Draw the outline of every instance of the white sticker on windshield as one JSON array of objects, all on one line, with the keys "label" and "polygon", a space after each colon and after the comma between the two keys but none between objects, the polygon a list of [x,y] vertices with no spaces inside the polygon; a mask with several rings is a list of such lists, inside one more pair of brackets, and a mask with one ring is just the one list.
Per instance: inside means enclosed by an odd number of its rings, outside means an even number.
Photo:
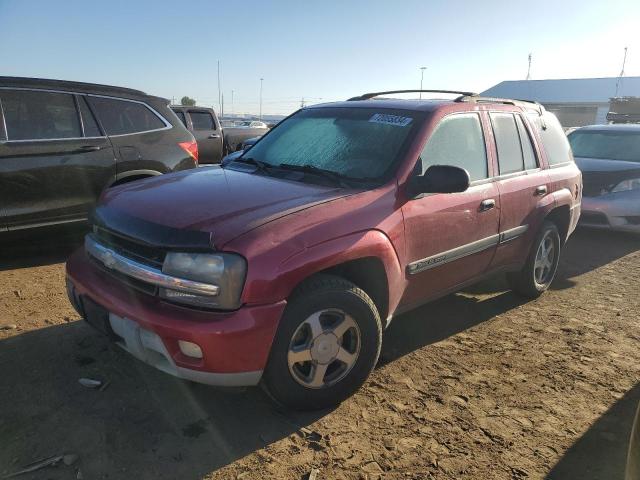
[{"label": "white sticker on windshield", "polygon": [[372,116],[369,120],[369,122],[385,124],[397,126],[404,127],[410,124],[413,118],[394,115],[378,113]]}]

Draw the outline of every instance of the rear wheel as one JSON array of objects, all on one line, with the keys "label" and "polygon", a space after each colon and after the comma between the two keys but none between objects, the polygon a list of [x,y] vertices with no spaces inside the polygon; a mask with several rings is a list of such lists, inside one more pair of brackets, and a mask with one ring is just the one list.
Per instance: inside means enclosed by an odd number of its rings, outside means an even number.
[{"label": "rear wheel", "polygon": [[535,240],[531,251],[524,267],[520,272],[509,274],[508,279],[514,291],[524,296],[531,298],[536,298],[549,288],[555,276],[560,258],[561,243],[559,233],[555,224],[549,221],[545,221]]},{"label": "rear wheel", "polygon": [[295,409],[308,410],[329,407],[339,403],[354,393],[364,382],[376,364],[380,352],[382,328],[377,308],[367,294],[352,283],[335,276],[321,275],[310,281],[296,292],[289,302],[284,314],[272,347],[270,358],[264,374],[262,384],[267,393],[279,403]]}]

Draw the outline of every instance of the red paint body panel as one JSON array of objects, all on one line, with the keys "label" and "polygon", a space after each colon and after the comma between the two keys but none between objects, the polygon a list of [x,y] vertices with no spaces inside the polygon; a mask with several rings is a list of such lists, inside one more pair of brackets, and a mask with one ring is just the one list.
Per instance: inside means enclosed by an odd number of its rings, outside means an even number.
[{"label": "red paint body panel", "polygon": [[[263,370],[279,320],[286,305],[285,301],[263,306],[245,307],[235,312],[223,313],[200,311],[170,304],[128,288],[94,266],[83,251],[78,251],[67,261],[67,275],[79,294],[88,296],[94,301],[116,315],[128,318],[159,335],[172,355],[177,366],[216,373],[230,373]],[[189,360],[178,351],[177,343],[179,339],[196,342],[201,348],[204,355],[203,361]]]},{"label": "red paint body panel", "polygon": [[[571,211],[570,234],[579,216],[581,177],[575,164],[550,169],[537,132],[533,133],[540,169],[505,178],[499,177],[497,153],[487,111],[523,112],[521,106],[458,102],[441,102],[427,105],[369,101],[338,104],[347,107],[379,105],[383,108],[420,108],[429,114],[397,167],[396,175],[380,187],[366,191],[317,185],[217,168],[167,175],[108,190],[103,196],[101,205],[147,221],[176,228],[209,232],[216,250],[238,253],[247,259],[248,270],[239,311],[227,313],[206,312],[173,305],[156,298],[130,290],[96,268],[82,251],[68,260],[67,273],[78,290],[116,314],[131,319],[159,334],[180,366],[214,372],[239,372],[263,369],[288,297],[299,283],[316,273],[348,261],[370,257],[379,260],[387,274],[389,315],[411,308],[495,270],[520,268],[529,253],[534,236],[548,212],[561,205]],[[406,187],[423,147],[440,120],[448,114],[473,111],[480,113],[487,147],[489,179],[472,185],[465,193],[435,194],[410,199]],[[501,242],[473,254],[410,275],[407,270],[411,263],[524,226],[527,232],[509,242]],[[177,339],[193,340],[205,350],[205,361],[198,365],[181,357],[176,346]],[[495,199],[494,209],[481,212],[480,203],[487,199]],[[536,196],[535,188],[546,185],[549,193]]]}]

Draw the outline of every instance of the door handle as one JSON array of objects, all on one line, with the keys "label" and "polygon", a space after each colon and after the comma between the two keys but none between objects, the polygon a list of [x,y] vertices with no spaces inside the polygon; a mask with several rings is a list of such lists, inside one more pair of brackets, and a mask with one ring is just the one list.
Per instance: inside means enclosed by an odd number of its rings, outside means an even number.
[{"label": "door handle", "polygon": [[220,135],[218,134],[212,134],[207,138],[213,139],[220,138]]},{"label": "door handle", "polygon": [[542,185],[535,188],[535,195],[539,196],[546,195],[547,191],[547,189],[546,185]]},{"label": "door handle", "polygon": [[494,199],[486,199],[481,202],[480,207],[480,211],[486,211],[494,208],[496,203]]},{"label": "door handle", "polygon": [[101,150],[102,147],[98,146],[87,145],[79,147],[74,151],[78,152],[88,152],[97,151]]}]

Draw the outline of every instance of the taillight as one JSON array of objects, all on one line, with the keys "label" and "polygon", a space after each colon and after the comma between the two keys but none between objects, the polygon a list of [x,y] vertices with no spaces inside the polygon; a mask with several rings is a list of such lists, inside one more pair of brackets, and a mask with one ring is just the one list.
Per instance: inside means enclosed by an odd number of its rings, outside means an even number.
[{"label": "taillight", "polygon": [[198,163],[198,149],[197,142],[193,141],[191,142],[182,142],[178,144],[181,148],[185,151],[195,160],[196,164]]}]

